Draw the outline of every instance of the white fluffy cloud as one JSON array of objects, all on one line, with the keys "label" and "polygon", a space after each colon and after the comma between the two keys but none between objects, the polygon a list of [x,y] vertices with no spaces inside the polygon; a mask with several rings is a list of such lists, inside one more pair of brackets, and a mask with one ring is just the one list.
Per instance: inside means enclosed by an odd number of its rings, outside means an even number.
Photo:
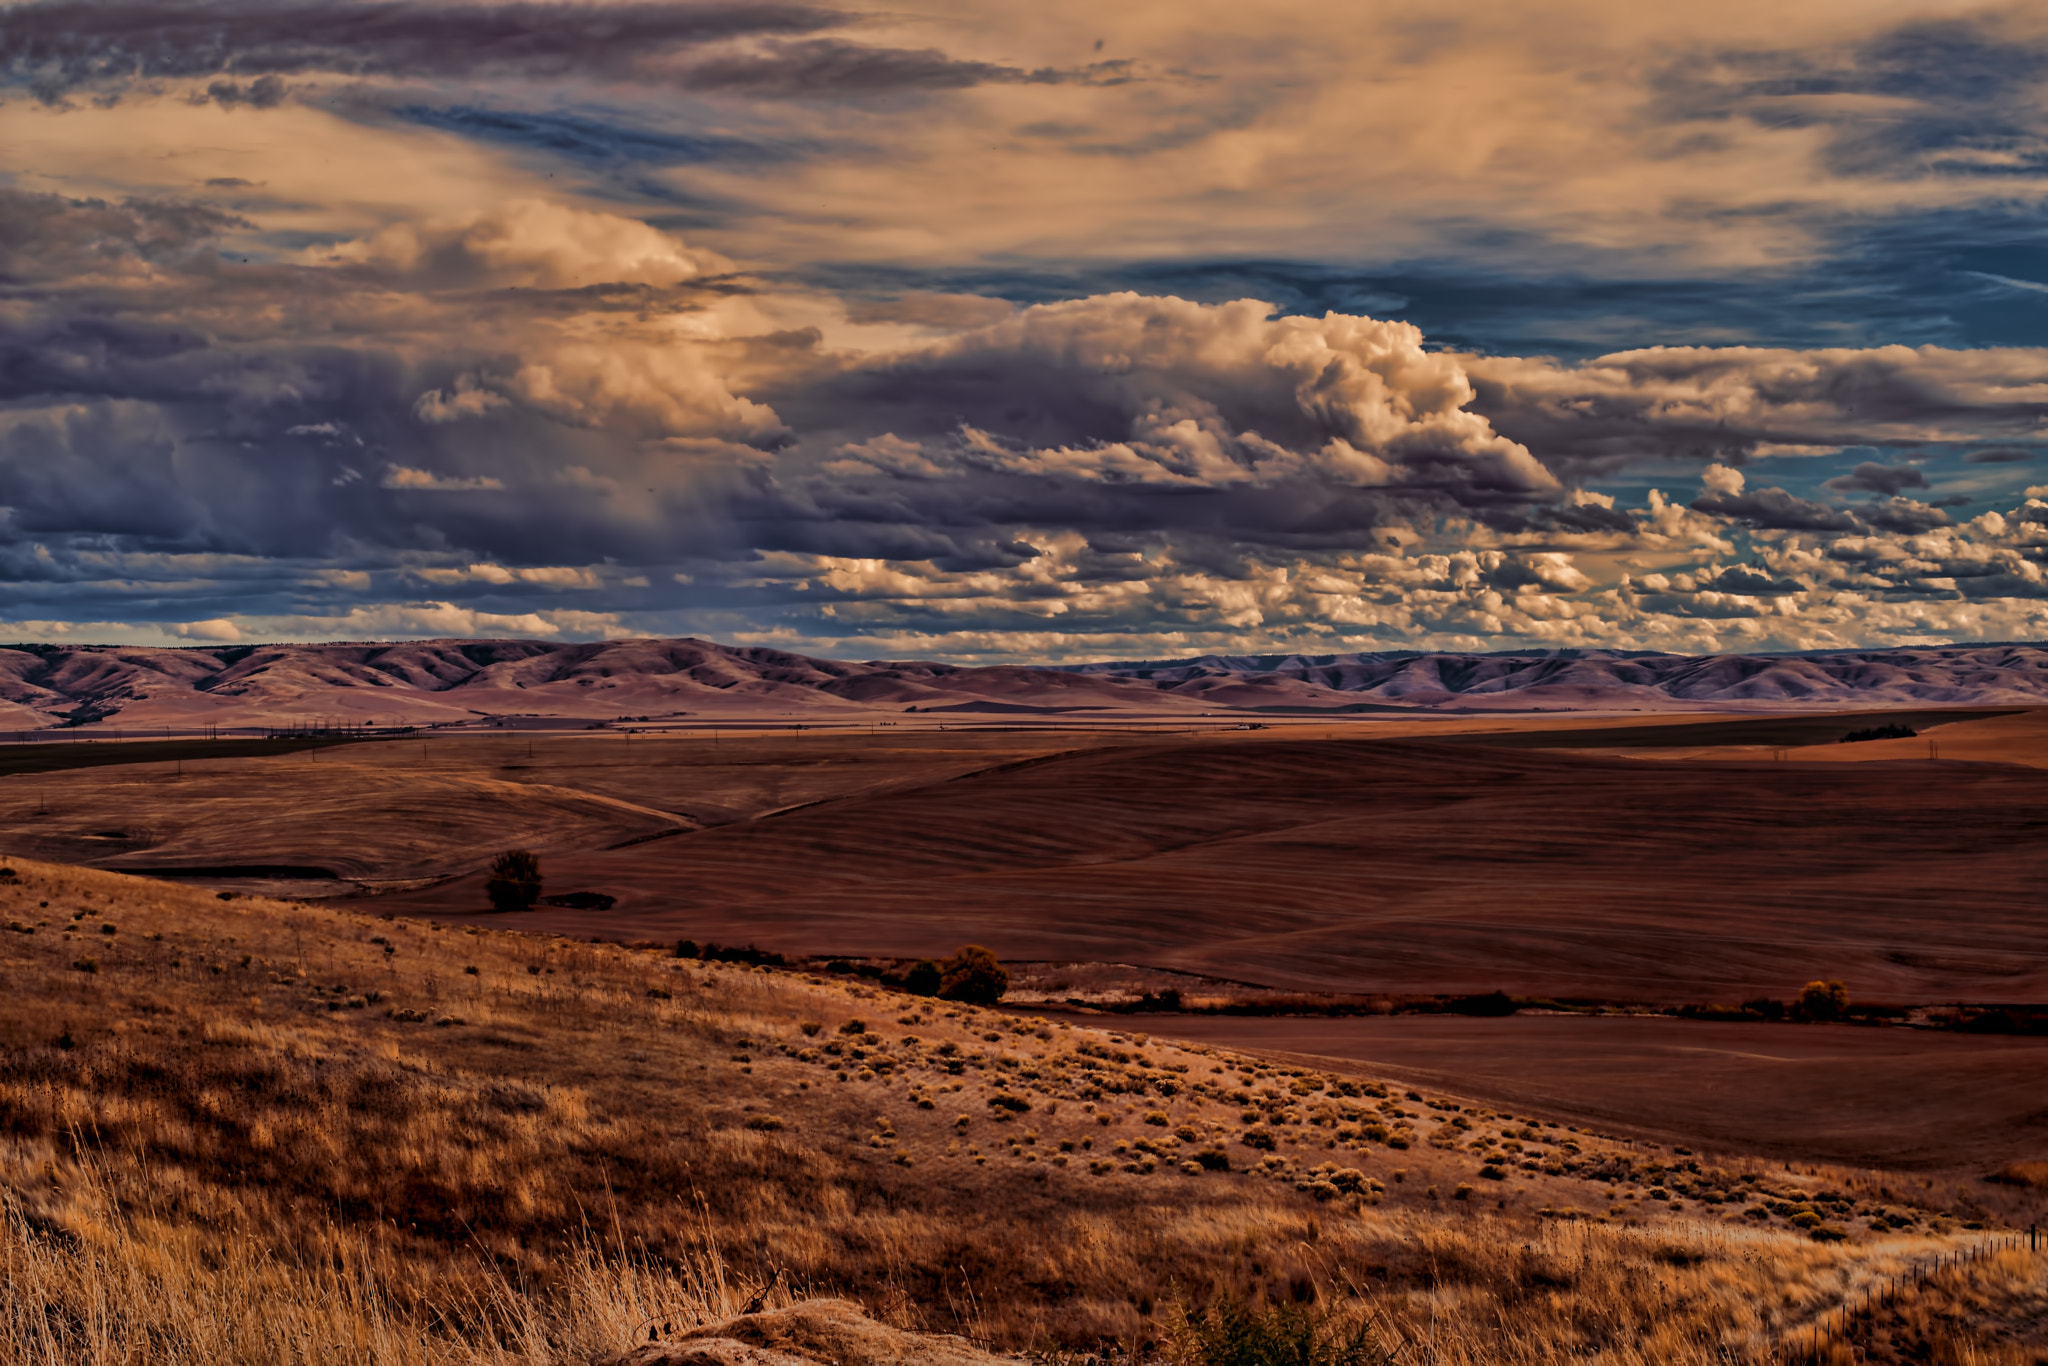
[{"label": "white fluffy cloud", "polygon": [[680,240],[629,217],[581,209],[551,201],[528,199],[467,215],[395,223],[370,236],[312,250],[307,258],[316,264],[360,267],[385,281],[435,289],[512,288],[559,290],[632,283],[662,287],[731,271],[731,263],[714,253],[688,248]]}]

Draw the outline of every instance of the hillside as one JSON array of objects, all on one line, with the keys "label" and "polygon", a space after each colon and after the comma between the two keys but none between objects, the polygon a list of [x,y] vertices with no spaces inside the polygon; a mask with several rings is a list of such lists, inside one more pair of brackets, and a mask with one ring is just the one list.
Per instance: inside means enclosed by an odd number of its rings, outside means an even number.
[{"label": "hillside", "polygon": [[1072,667],[1085,676],[1142,680],[1177,694],[1226,698],[1241,705],[1246,686],[1309,687],[1412,708],[1447,705],[1660,708],[1678,703],[1749,707],[2022,704],[2048,700],[2048,649],[2030,643],[1791,654],[1694,656],[1580,651],[1453,654],[1401,651],[1351,654],[1210,656],[1166,662],[1108,662]]},{"label": "hillside", "polygon": [[[895,1330],[956,1330],[999,1349],[1174,1342],[1179,1312],[1223,1294],[1266,1295],[1365,1320],[1390,1352],[1422,1343],[1440,1363],[1597,1359],[1678,1364],[1764,1357],[1820,1327],[1834,1333],[1856,1288],[1980,1243],[2033,1208],[2024,1190],[1696,1153],[1378,1081],[1368,1069],[1288,1063],[816,978],[681,959],[667,952],[448,927],[248,898],[229,899],[105,873],[16,862],[0,875],[0,1177],[0,1360],[495,1362],[558,1366],[644,1345],[636,1361],[699,1361],[679,1339],[708,1317],[846,1295]],[[1984,1274],[2022,1279],[2032,1264],[2016,1252]]]},{"label": "hillside", "polygon": [[1671,710],[2027,704],[2048,701],[2048,648],[2026,644],[1780,655],[1695,657],[1574,652],[1216,656],[1160,663],[1116,662],[1054,668],[820,659],[779,650],[681,639],[566,643],[525,640],[447,640],[394,643],[166,648],[46,645],[0,648],[0,732],[70,726],[105,731],[328,724],[514,724],[537,717],[600,723],[632,718],[659,724],[750,719],[847,723],[909,712],[970,720],[1034,717],[1069,721],[1196,717],[1204,713],[1425,713],[1435,710]]}]

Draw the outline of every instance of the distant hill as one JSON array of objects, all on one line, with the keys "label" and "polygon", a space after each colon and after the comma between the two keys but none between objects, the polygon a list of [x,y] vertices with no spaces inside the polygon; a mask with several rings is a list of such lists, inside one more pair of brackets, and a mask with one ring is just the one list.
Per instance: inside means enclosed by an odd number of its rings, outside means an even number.
[{"label": "distant hill", "polygon": [[2016,644],[1794,654],[1690,656],[1599,652],[1420,653],[1224,656],[1047,667],[971,667],[919,661],[842,661],[688,638],[565,643],[524,640],[443,640],[391,643],[166,648],[27,644],[0,649],[0,732],[61,726],[121,728],[275,725],[315,722],[430,724],[549,718],[585,721],[768,718],[833,720],[916,710],[979,716],[1044,714],[1186,716],[1230,710],[1270,714],[1395,710],[1772,709],[1803,707],[2048,704],[2048,646]]},{"label": "distant hill", "polygon": [[1351,700],[1430,708],[1453,706],[1557,707],[1784,706],[1888,706],[1900,704],[2039,704],[2048,701],[2048,646],[2019,643],[1781,654],[1690,656],[1631,652],[1539,651],[1480,654],[1397,652],[1320,655],[1209,656],[1164,662],[1106,662],[1069,667],[1084,676],[1143,680],[1181,695],[1225,695],[1241,706],[1244,686],[1300,686],[1350,695]]}]

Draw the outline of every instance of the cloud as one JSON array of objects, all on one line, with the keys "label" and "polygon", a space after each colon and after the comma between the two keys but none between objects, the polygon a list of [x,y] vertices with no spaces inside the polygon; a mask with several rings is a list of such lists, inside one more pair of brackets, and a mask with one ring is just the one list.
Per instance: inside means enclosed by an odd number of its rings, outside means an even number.
[{"label": "cloud", "polygon": [[956,59],[937,49],[908,50],[873,47],[834,38],[811,38],[799,40],[770,40],[757,50],[729,53],[693,63],[684,69],[683,81],[697,89],[813,99],[898,93],[922,90],[953,90],[988,84],[1024,84],[1039,85],[1120,83],[1134,78],[1133,63],[1123,60],[1104,61],[1073,69],[1040,68],[1032,70],[997,63]]},{"label": "cloud", "polygon": [[[2022,629],[2043,597],[2048,505],[2023,505],[1997,463],[1977,462],[1964,488],[1990,512],[1960,524],[1926,489],[1947,448],[1927,443],[1879,462],[1837,453],[1871,433],[1973,451],[2016,448],[2038,424],[2048,365],[2036,350],[1682,348],[1569,362],[1434,350],[1414,325],[1337,311],[1291,315],[1255,298],[1212,303],[1122,290],[1027,306],[945,295],[900,309],[767,275],[737,275],[721,257],[629,215],[538,197],[384,225],[256,263],[222,262],[239,221],[173,201],[116,202],[0,195],[18,288],[0,322],[0,613],[20,621],[109,621],[163,639],[408,635],[788,632],[807,642],[916,643],[961,656],[1098,653],[1114,642],[1327,650],[1534,643],[1585,649],[1804,648],[1948,629]],[[1845,508],[1809,497],[1816,488],[1877,494]]]},{"label": "cloud", "polygon": [[1918,467],[1885,465],[1873,462],[1863,462],[1848,474],[1827,480],[1823,487],[1840,492],[1865,491],[1891,496],[1907,489],[1923,489],[1929,487],[1924,474]]},{"label": "cloud", "polygon": [[1576,364],[1515,357],[1467,357],[1464,362],[1476,394],[1472,405],[1499,429],[1563,471],[1592,473],[1650,460],[1742,462],[1771,446],[1826,451],[1848,446],[1980,441],[1997,432],[2032,433],[2048,400],[2048,349],[2011,347],[1966,351],[1904,346],[1803,351],[1741,347],[1662,347],[1607,355]]},{"label": "cloud", "polygon": [[1948,513],[1940,508],[1909,499],[1893,497],[1857,509],[1862,518],[1878,530],[1911,535],[1950,525],[1952,520]]},{"label": "cloud", "polygon": [[1423,350],[1420,332],[1405,324],[1332,314],[1320,318],[1274,317],[1272,305],[1251,299],[1215,306],[1123,293],[1035,307],[947,342],[855,365],[826,390],[836,406],[882,417],[896,436],[943,442],[951,463],[1065,481],[1207,489],[1304,481],[1362,488],[1397,487],[1424,499],[1514,502],[1554,496],[1561,485],[1543,464],[1467,408],[1472,390],[1457,360]]},{"label": "cloud", "polygon": [[395,490],[444,492],[502,490],[506,485],[495,476],[446,476],[419,469],[401,466],[393,466],[387,470],[381,482],[381,487]]},{"label": "cloud", "polygon": [[2004,464],[2029,463],[2038,458],[2038,451],[2013,446],[1993,446],[1970,451],[1963,456],[1964,463],[1993,465]]},{"label": "cloud", "polygon": [[1863,527],[1853,513],[1801,499],[1777,487],[1745,492],[1745,478],[1740,471],[1724,465],[1710,465],[1704,475],[1705,490],[1689,504],[1693,511],[1721,516],[1757,529],[1807,531],[1857,531]]},{"label": "cloud", "polygon": [[243,74],[262,78],[305,73],[397,77],[477,77],[514,74],[540,79],[586,74],[637,75],[679,49],[743,36],[816,32],[845,22],[831,10],[790,3],[671,4],[627,2],[596,7],[567,3],[385,5],[326,1],[221,0],[183,5],[143,0],[44,0],[10,7],[0,23],[0,67],[52,102],[77,89],[123,88],[133,82]]},{"label": "cloud", "polygon": [[471,583],[499,586],[522,584],[561,589],[595,589],[602,586],[602,578],[590,568],[563,566],[509,567],[492,563],[478,563],[457,567],[418,567],[407,570],[408,576],[420,582],[443,587]]},{"label": "cloud", "polygon": [[214,642],[236,642],[243,638],[241,630],[234,622],[224,618],[216,618],[207,620],[181,623],[171,628],[172,632],[181,638]]},{"label": "cloud", "polygon": [[459,217],[395,224],[368,238],[338,243],[315,254],[324,263],[357,265],[384,276],[426,288],[505,288],[570,289],[602,284],[672,286],[704,275],[730,271],[731,264],[714,253],[687,249],[680,241],[633,218],[579,209],[543,200],[522,200]]}]

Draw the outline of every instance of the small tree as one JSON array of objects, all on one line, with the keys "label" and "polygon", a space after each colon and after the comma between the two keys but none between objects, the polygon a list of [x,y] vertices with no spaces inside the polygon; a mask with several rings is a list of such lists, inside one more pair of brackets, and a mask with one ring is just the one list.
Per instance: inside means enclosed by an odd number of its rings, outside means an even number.
[{"label": "small tree", "polygon": [[1801,1016],[1809,1020],[1834,1020],[1842,1018],[1848,1011],[1850,999],[1844,982],[1830,979],[1810,981],[1803,989],[1799,1000],[1798,1009]]},{"label": "small tree", "polygon": [[938,994],[942,998],[974,1005],[989,1006],[996,1004],[1007,991],[1009,976],[991,951],[981,946],[971,945],[964,947],[939,967],[941,979]]},{"label": "small tree", "polygon": [[541,892],[542,880],[538,857],[524,849],[501,852],[493,861],[486,890],[494,909],[502,912],[529,911],[538,900]]},{"label": "small tree", "polygon": [[938,994],[942,986],[943,978],[939,966],[930,959],[920,959],[904,974],[903,985],[905,990],[914,995],[928,997]]}]

